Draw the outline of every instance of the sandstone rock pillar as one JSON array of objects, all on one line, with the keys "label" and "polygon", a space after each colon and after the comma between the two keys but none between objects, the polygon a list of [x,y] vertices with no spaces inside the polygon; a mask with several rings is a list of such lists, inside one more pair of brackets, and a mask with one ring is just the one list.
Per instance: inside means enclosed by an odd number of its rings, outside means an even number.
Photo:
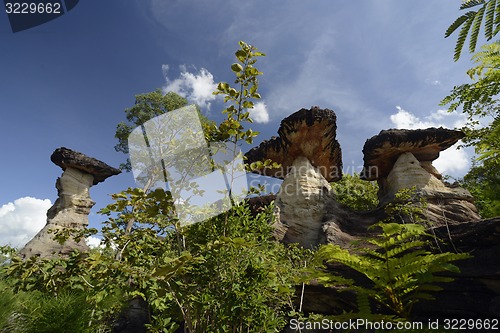
[{"label": "sandstone rock pillar", "polygon": [[367,140],[363,148],[364,158],[364,167],[361,177],[366,180],[377,180],[379,187],[379,196],[380,204],[384,205],[393,201],[395,195],[400,189],[416,187],[419,195],[425,198],[427,202],[426,217],[435,227],[463,222],[478,221],[480,217],[474,204],[472,195],[465,189],[446,185],[442,180],[442,175],[433,167],[432,162],[439,157],[440,152],[452,146],[465,135],[462,132],[443,128],[430,128],[413,130],[399,129],[383,130],[377,135]]},{"label": "sandstone rock pillar", "polygon": [[20,253],[24,258],[33,256],[48,257],[67,254],[76,249],[82,252],[87,251],[88,247],[83,239],[77,242],[71,237],[63,245],[53,239],[55,231],[67,229],[83,230],[88,224],[88,214],[95,203],[90,197],[88,189],[109,177],[120,173],[120,170],[111,167],[103,162],[63,147],[55,150],[51,157],[51,161],[63,169],[63,175],[56,180],[56,188],[58,192],[58,197],[54,204],[47,212],[47,224],[32,240],[27,243]]},{"label": "sandstone rock pillar", "polygon": [[248,163],[270,159],[275,162],[281,164],[281,168],[257,170],[255,172],[269,176],[284,179],[276,199],[276,219],[274,235],[277,239],[286,243],[297,243],[304,247],[313,248],[324,238],[323,227],[325,208],[333,199],[333,192],[328,182],[338,180],[342,177],[342,163],[340,146],[336,138],[336,115],[332,110],[313,107],[309,109],[301,109],[283,120],[278,131],[279,136],[263,142],[260,146],[251,150],[246,154]]}]

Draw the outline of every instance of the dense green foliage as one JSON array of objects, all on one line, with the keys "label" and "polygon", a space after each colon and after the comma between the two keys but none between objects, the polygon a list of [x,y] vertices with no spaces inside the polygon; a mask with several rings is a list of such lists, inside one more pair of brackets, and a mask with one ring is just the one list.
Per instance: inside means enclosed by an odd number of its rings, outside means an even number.
[{"label": "dense green foliage", "polygon": [[500,134],[500,112],[497,95],[500,93],[500,43],[496,42],[482,47],[482,51],[477,53],[473,58],[476,65],[467,72],[473,82],[454,87],[450,95],[444,98],[441,105],[449,105],[449,111],[452,112],[462,108],[462,112],[466,114],[467,118],[467,123],[463,129],[467,136],[463,141],[469,145],[473,145],[481,160],[494,159],[500,158],[500,148],[499,144]]},{"label": "dense green foliage", "polygon": [[[136,127],[140,126],[150,119],[170,111],[178,109],[187,105],[187,100],[174,92],[168,92],[164,95],[160,89],[158,89],[152,92],[135,95],[135,105],[125,110],[126,121],[120,122],[117,126],[115,136],[119,142],[114,148],[117,152],[121,152],[125,154],[129,154],[128,139],[129,135]],[[201,114],[200,110],[197,108],[204,132],[208,141],[212,141],[216,139],[217,135],[216,127],[214,122],[209,120]],[[127,171],[131,171],[130,159],[127,159],[127,162],[120,165],[120,168]]]},{"label": "dense green foliage", "polygon": [[[273,332],[284,326],[287,313],[293,309],[293,300],[296,263],[302,250],[291,247],[287,248],[271,239],[271,207],[253,217],[245,203],[236,205],[229,211],[202,223],[182,226],[177,218],[170,193],[159,189],[155,190],[134,188],[113,195],[114,202],[100,212],[108,217],[102,229],[104,248],[93,251],[86,256],[75,252],[69,258],[47,259],[31,258],[25,261],[14,258],[8,269],[18,291],[38,290],[53,297],[74,290],[82,292],[86,295],[86,301],[96,309],[91,316],[92,323],[105,323],[116,316],[129,301],[138,298],[147,301],[150,321],[149,328],[151,332],[173,332],[183,323],[185,332]],[[253,106],[252,99],[261,98],[257,91],[257,76],[261,74],[254,66],[256,57],[264,55],[242,41],[236,55],[238,62],[231,67],[236,76],[237,90],[226,83],[219,84],[216,94],[222,94],[231,105],[223,111],[228,117],[218,128],[206,120],[212,131],[221,134],[217,139],[227,141],[234,154],[241,141],[250,143],[257,133],[245,128],[242,123],[251,121],[249,111]],[[126,111],[128,121],[137,125],[173,108],[181,106],[186,102],[172,95],[165,98],[157,91],[146,95],[138,95],[136,106]],[[133,127],[124,123],[118,126],[119,150],[127,152],[126,138]],[[89,228],[85,234],[73,235],[83,237],[98,232]],[[67,233],[59,233],[56,238],[68,237]],[[179,104],[170,105],[173,100]]]},{"label": "dense green foliage", "polygon": [[[146,194],[138,189],[130,189],[115,196],[116,203],[108,206],[104,213],[120,213],[116,218],[110,217],[103,230],[106,247],[87,256],[75,255],[67,259],[43,260],[36,258],[26,261],[16,260],[9,267],[10,275],[17,277],[16,290],[38,290],[54,297],[70,290],[83,291],[87,301],[96,310],[91,318],[94,323],[105,323],[121,309],[131,298],[140,297],[150,303],[151,332],[172,332],[183,321],[186,325],[186,332],[272,332],[282,327],[286,321],[286,315],[293,307],[293,299],[296,272],[299,268],[300,250],[289,248],[270,239],[271,229],[270,220],[272,207],[253,218],[247,205],[238,205],[225,215],[221,215],[208,221],[180,229],[173,219],[167,224],[169,204],[164,191],[156,191]],[[142,224],[127,235],[120,222],[132,206],[136,207],[133,214]],[[116,252],[120,254],[117,261]]]},{"label": "dense green foliage", "polygon": [[336,195],[336,199],[340,202],[355,210],[368,210],[376,208],[378,204],[378,186],[376,182],[372,182],[361,180],[359,174],[344,174],[341,180],[336,182],[330,183]]},{"label": "dense green foliage", "polygon": [[482,51],[473,56],[476,65],[467,72],[473,82],[454,87],[450,95],[443,99],[442,104],[449,105],[449,111],[454,111],[460,108],[467,116],[467,124],[461,129],[467,134],[463,141],[466,145],[474,146],[477,156],[477,161],[461,182],[474,196],[482,217],[500,216],[500,201],[498,187],[500,180],[500,106],[498,96],[500,92],[500,43],[496,42],[482,47]]},{"label": "dense green foliage", "polygon": [[[461,27],[456,44],[454,57],[455,61],[459,59],[466,40],[470,32],[469,45],[469,52],[474,53],[476,48],[478,37],[484,19],[484,33],[485,37],[489,42],[500,30],[500,4],[495,0],[464,0],[460,6],[460,10],[468,10],[467,12],[459,17],[450,25],[445,34],[445,37],[448,37]],[[473,7],[481,7],[477,10],[470,10]]]},{"label": "dense green foliage", "polygon": [[475,199],[475,204],[482,218],[488,218],[500,216],[500,182],[499,178],[500,172],[500,164],[491,163],[487,161],[482,163],[475,163],[464,177],[458,181],[464,188],[468,189]]}]

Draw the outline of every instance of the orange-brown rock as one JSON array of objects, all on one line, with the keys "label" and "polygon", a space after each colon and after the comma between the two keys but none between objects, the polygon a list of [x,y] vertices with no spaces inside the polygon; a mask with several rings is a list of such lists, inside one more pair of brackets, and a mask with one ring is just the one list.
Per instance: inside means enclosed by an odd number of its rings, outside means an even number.
[{"label": "orange-brown rock", "polygon": [[440,152],[450,147],[459,140],[464,137],[464,132],[442,128],[429,128],[427,129],[417,129],[413,130],[401,129],[382,130],[378,135],[374,136],[366,141],[363,149],[364,159],[364,168],[362,172],[361,177],[366,180],[375,180],[387,177],[399,157],[404,153],[408,152],[412,153],[422,166],[439,178],[437,171],[433,168],[430,162],[438,158]]},{"label": "orange-brown rock", "polygon": [[313,107],[310,109],[302,109],[282,120],[280,127],[278,131],[279,136],[263,142],[257,147],[250,150],[246,155],[248,163],[269,159],[282,165],[279,169],[262,169],[255,172],[268,176],[284,179],[291,168],[294,162],[298,157],[303,156],[307,158],[313,167],[318,168],[323,176],[328,181],[334,181],[340,179],[342,175],[342,161],[340,145],[336,139],[336,115],[332,110]]}]

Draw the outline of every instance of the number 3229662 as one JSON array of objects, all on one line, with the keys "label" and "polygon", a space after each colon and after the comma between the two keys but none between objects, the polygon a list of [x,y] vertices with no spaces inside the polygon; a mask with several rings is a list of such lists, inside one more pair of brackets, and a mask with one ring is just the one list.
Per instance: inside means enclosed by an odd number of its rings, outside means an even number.
[{"label": "number 3229662", "polygon": [[13,2],[15,3],[6,2],[5,5],[6,13],[9,14],[61,14],[61,4],[56,2],[54,3],[34,3],[36,2],[27,3],[25,2],[21,3]]}]

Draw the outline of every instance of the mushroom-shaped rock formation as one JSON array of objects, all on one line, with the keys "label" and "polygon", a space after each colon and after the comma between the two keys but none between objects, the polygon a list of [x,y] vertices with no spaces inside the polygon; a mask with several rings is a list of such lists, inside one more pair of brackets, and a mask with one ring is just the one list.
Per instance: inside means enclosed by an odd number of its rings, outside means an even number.
[{"label": "mushroom-shaped rock formation", "polygon": [[55,150],[51,157],[52,161],[63,169],[63,174],[56,182],[56,188],[58,192],[58,197],[55,203],[47,212],[47,224],[20,252],[21,256],[28,257],[36,255],[43,257],[49,257],[62,254],[68,254],[74,249],[87,252],[88,248],[84,240],[77,242],[70,237],[63,245],[53,239],[53,232],[69,228],[82,229],[88,225],[88,215],[95,202],[89,197],[89,188],[111,176],[118,174],[122,171],[109,166],[103,162],[63,147]]},{"label": "mushroom-shaped rock formation", "polygon": [[83,154],[64,147],[62,147],[55,150],[51,157],[51,161],[55,164],[59,166],[65,171],[68,167],[76,169],[82,172],[93,176],[93,185],[96,185],[100,182],[102,182],[109,177],[121,173],[121,171],[115,168],[111,167],[105,163],[94,158],[89,157]]},{"label": "mushroom-shaped rock formation", "polygon": [[450,147],[464,136],[463,132],[441,128],[429,128],[412,130],[398,129],[384,130],[377,135],[367,140],[363,148],[364,158],[364,167],[361,177],[366,180],[377,180],[379,187],[379,197],[381,204],[389,203],[398,191],[404,188],[416,187],[420,194],[426,198],[428,203],[427,218],[431,221],[442,223],[479,220],[480,218],[473,203],[473,199],[469,192],[461,188],[453,188],[445,185],[441,180],[442,177],[431,162],[439,157],[440,152]]},{"label": "mushroom-shaped rock formation", "polygon": [[336,115],[332,110],[313,107],[310,110],[306,109],[302,109],[282,120],[278,132],[279,136],[263,142],[257,147],[252,149],[246,153],[247,163],[269,159],[282,165],[279,169],[266,169],[256,170],[258,173],[269,176],[284,179],[292,167],[294,162],[297,158],[302,156],[307,158],[312,166],[318,168],[323,177],[328,181],[332,181],[339,180],[342,175],[342,162],[340,145],[336,139]]},{"label": "mushroom-shaped rock formation", "polygon": [[382,179],[387,177],[400,155],[406,152],[411,152],[421,164],[422,167],[435,176],[440,179],[439,172],[433,168],[431,162],[439,157],[440,152],[450,147],[459,140],[464,137],[464,132],[442,128],[429,128],[427,129],[417,129],[413,130],[399,129],[382,130],[378,135],[374,136],[366,141],[363,149],[364,159],[364,168],[362,174],[363,179],[370,180]]},{"label": "mushroom-shaped rock formation", "polygon": [[305,247],[315,247],[324,237],[322,228],[325,206],[334,199],[329,181],[340,180],[342,163],[340,146],[336,139],[336,114],[331,110],[314,107],[309,110],[302,109],[283,120],[278,131],[279,136],[264,142],[258,147],[251,150],[246,154],[248,163],[269,159],[281,164],[281,168],[258,170],[257,172],[265,175],[284,179],[276,198],[276,212],[275,237],[286,243],[298,243]]}]

